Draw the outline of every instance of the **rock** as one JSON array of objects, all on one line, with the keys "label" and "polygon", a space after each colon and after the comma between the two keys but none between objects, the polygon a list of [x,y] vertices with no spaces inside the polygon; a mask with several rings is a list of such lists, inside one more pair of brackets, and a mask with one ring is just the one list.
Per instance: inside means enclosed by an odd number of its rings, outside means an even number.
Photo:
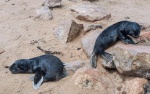
[{"label": "rock", "polygon": [[99,31],[92,31],[94,32],[90,32],[81,39],[81,42],[83,49],[87,56],[88,57],[90,58],[91,54],[92,54],[93,48],[95,44],[95,42],[98,36],[101,32]]},{"label": "rock", "polygon": [[150,32],[141,32],[140,37],[139,37],[135,40],[139,41],[139,44],[147,46],[150,45]]},{"label": "rock", "polygon": [[[99,94],[120,94],[118,93],[117,93],[116,88],[121,86],[122,80],[120,83],[119,81],[120,77],[119,80],[117,77],[120,75],[115,75],[115,76],[106,72],[101,72],[105,70],[102,69],[98,70],[99,69],[91,68],[84,68],[86,67],[82,68],[76,71],[72,78],[72,80],[76,86],[77,85],[80,88],[84,89],[88,89],[97,91],[102,92]],[[111,77],[112,76],[114,77]]]},{"label": "rock", "polygon": [[100,7],[88,2],[83,2],[83,3],[75,5],[73,5],[70,9],[75,15],[77,19],[85,21],[90,21],[90,22],[103,20],[104,19],[108,19],[112,16],[111,15],[106,9]]},{"label": "rock", "polygon": [[45,0],[42,5],[50,8],[60,7],[61,5],[61,1],[63,0]]},{"label": "rock", "polygon": [[39,9],[37,10],[36,11],[37,16],[34,18],[40,18],[46,20],[51,20],[53,16],[52,15],[51,11],[48,7],[44,6]]},{"label": "rock", "polygon": [[74,71],[74,72],[80,68],[81,68],[85,65],[84,61],[78,60],[68,63],[64,63],[65,67],[66,70],[69,71]]},{"label": "rock", "polygon": [[118,44],[120,45],[116,45],[112,52],[115,57],[114,62],[116,67],[120,74],[131,76],[141,77],[145,78],[150,79],[150,46],[146,46],[132,45]]},{"label": "rock", "polygon": [[[143,78],[127,78],[123,85],[122,93],[123,94],[123,92],[126,92],[126,94],[145,94],[144,91],[145,93],[144,86],[147,82],[147,80]],[[132,83],[132,84],[131,85],[131,83]]]},{"label": "rock", "polygon": [[70,19],[68,20],[61,21],[59,25],[55,28],[55,32],[54,33],[56,38],[60,40],[59,41],[63,42],[64,43],[72,41],[78,34],[79,36],[79,34],[83,28],[83,25],[82,24],[78,24],[74,21]]},{"label": "rock", "polygon": [[102,25],[98,24],[94,24],[86,25],[84,23],[84,34],[92,30],[96,30],[98,28],[102,28]]}]

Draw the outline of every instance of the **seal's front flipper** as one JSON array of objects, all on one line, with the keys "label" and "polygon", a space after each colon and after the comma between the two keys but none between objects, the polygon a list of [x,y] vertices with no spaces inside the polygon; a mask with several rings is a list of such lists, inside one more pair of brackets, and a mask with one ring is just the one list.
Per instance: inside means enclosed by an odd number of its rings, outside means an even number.
[{"label": "seal's front flipper", "polygon": [[36,72],[33,82],[33,88],[36,90],[40,87],[43,82],[43,78],[44,74],[43,70],[40,69],[42,68],[38,68],[37,67]]}]

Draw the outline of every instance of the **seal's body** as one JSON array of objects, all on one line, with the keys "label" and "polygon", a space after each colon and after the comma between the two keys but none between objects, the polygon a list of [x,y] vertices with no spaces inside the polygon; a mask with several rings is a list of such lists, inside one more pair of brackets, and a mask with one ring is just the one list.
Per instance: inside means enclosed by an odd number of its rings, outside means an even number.
[{"label": "seal's body", "polygon": [[[10,70],[11,72],[15,74],[18,73],[35,73],[34,82],[34,88],[36,89],[44,82],[48,81],[52,81],[59,80],[59,79],[64,77],[66,76],[64,72],[64,66],[61,60],[55,56],[48,54],[49,55],[44,55],[29,59],[21,59],[16,61],[11,65]],[[38,85],[37,87],[35,86]]]},{"label": "seal's body", "polygon": [[95,68],[96,68],[97,64],[96,61],[97,63],[97,57],[98,55],[102,55],[102,56],[106,62],[107,62],[111,61],[113,57],[112,56],[112,55],[104,51],[105,49],[109,47],[118,40],[121,40],[123,43],[128,44],[137,44],[128,36],[137,37],[141,34],[140,33],[141,28],[139,24],[135,22],[125,21],[121,21],[119,22],[118,22],[110,26],[103,31],[102,32],[97,38],[94,46],[93,52],[91,58],[91,66]]}]

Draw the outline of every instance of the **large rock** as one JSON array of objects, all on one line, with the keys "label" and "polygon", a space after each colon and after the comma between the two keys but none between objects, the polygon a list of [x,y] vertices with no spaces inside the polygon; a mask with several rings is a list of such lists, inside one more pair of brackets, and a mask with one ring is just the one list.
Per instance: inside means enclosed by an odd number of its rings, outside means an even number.
[{"label": "large rock", "polygon": [[53,17],[51,11],[48,7],[45,6],[41,7],[41,8],[36,10],[36,13],[38,15],[34,18],[40,18],[46,20],[51,20]]},{"label": "large rock", "polygon": [[81,39],[81,43],[84,51],[86,53],[87,57],[90,57],[92,53],[94,45],[95,45],[95,42],[98,36],[101,32],[99,31],[92,31],[94,32],[90,32]]},{"label": "large rock", "polygon": [[142,77],[150,79],[150,46],[143,46],[135,45],[131,45],[119,44],[121,45],[116,45],[112,52],[115,57],[115,58],[114,62],[116,67],[120,74],[132,76]]},{"label": "large rock", "polygon": [[78,34],[79,36],[80,31],[83,29],[83,25],[82,24],[78,24],[74,21],[70,19],[69,20],[65,20],[61,21],[59,25],[55,28],[55,32],[54,33],[57,39],[58,37],[59,41],[63,42],[64,43],[72,41]]},{"label": "large rock", "polygon": [[50,7],[48,8],[60,7],[61,5],[61,1],[63,0],[45,0],[42,5],[45,6]]},{"label": "large rock", "polygon": [[91,4],[93,3],[84,2],[83,3],[75,5],[74,5],[70,8],[72,12],[74,12],[75,15],[77,19],[87,21],[89,21],[93,22],[94,21],[98,21],[104,19],[109,19],[111,16],[111,14],[105,9],[98,6]]},{"label": "large rock", "polygon": [[95,91],[99,91],[100,93],[101,94],[118,94],[116,90],[117,90],[116,88],[120,86],[121,86],[121,84],[123,80],[119,77],[117,76],[119,75],[115,76],[113,74],[113,78],[111,74],[109,76],[109,73],[103,72],[99,70],[94,68],[95,69],[85,67],[83,68],[82,68],[76,71],[72,78],[72,80],[76,86],[77,85],[79,88],[88,89],[94,89]]}]

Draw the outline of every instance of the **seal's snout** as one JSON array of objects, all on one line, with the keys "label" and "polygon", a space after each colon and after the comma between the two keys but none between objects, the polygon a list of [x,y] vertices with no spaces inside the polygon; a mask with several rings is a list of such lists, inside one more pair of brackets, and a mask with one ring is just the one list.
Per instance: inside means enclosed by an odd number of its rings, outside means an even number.
[{"label": "seal's snout", "polygon": [[15,74],[16,72],[16,67],[15,69],[16,65],[17,64],[14,64],[10,66],[9,70],[13,73]]}]

